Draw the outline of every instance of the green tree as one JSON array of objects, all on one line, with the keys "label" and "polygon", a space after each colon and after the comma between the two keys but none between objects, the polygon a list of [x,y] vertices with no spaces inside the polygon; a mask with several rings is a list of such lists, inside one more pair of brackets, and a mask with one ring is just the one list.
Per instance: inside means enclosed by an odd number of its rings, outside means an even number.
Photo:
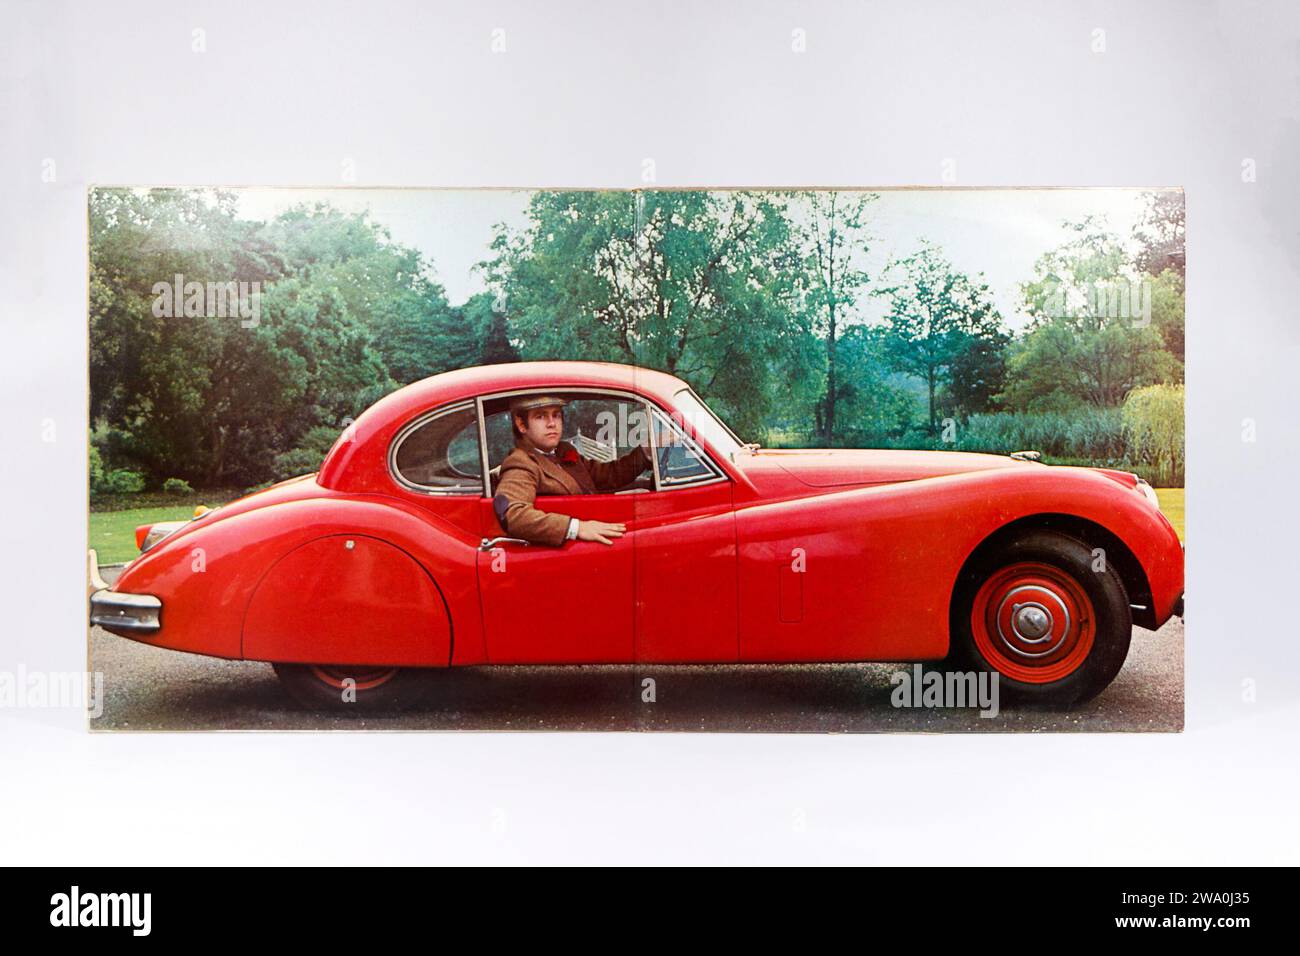
[{"label": "green tree", "polygon": [[482,264],[490,285],[505,308],[510,338],[519,341],[523,359],[552,358],[629,361],[633,354],[637,323],[630,286],[635,266],[636,225],[634,196],[621,192],[536,192],[529,202],[529,226],[518,234],[499,228],[492,242],[494,258]]},{"label": "green tree", "polygon": [[[1118,405],[1132,388],[1180,377],[1180,363],[1170,354],[1154,319],[1154,286],[1145,284],[1129,266],[1123,245],[1098,220],[1091,218],[1068,225],[1077,235],[1063,246],[1044,255],[1036,264],[1037,277],[1022,287],[1031,323],[1009,360],[1008,385],[1001,398],[1013,408],[1032,410],[1059,410],[1082,402],[1104,406]],[[1148,303],[1152,309],[1151,319],[1146,316]]]},{"label": "green tree", "polygon": [[1123,403],[1122,414],[1124,433],[1133,461],[1155,467],[1158,484],[1168,487],[1181,487],[1185,478],[1185,389],[1183,385],[1160,384],[1133,389]]},{"label": "green tree", "polygon": [[871,278],[861,264],[869,248],[867,221],[870,205],[878,199],[878,194],[811,191],[803,195],[796,235],[801,255],[799,282],[810,331],[823,345],[825,356],[824,391],[814,407],[815,432],[824,445],[835,444],[841,390],[848,388],[860,393],[861,386],[843,382],[839,346],[841,331],[853,316],[856,303]]},{"label": "green tree", "polygon": [[519,361],[520,356],[510,338],[506,312],[498,306],[497,299],[490,293],[479,293],[470,297],[465,304],[457,309],[457,314],[471,337],[474,361],[464,363],[489,365]]},{"label": "green tree", "polygon": [[162,303],[155,289],[181,275],[185,281],[234,281],[265,283],[279,275],[279,266],[254,224],[238,221],[230,194],[175,190],[94,190],[90,197],[91,285],[90,308],[90,341],[91,419],[112,425],[121,439],[114,444],[120,460],[108,462],[111,467],[141,464],[156,476],[165,471],[189,477],[204,476],[217,444],[206,418],[213,363],[241,336],[245,346],[251,337],[238,319],[184,315],[184,303]]},{"label": "green tree", "polygon": [[801,357],[802,331],[795,313],[793,278],[797,263],[782,198],[769,194],[653,191],[633,194],[608,192],[543,192],[532,197],[529,227],[517,236],[500,231],[494,242],[495,258],[484,265],[489,282],[505,306],[509,336],[524,358],[576,358],[628,362],[662,369],[681,376],[721,407],[741,432],[758,430],[783,374]]},{"label": "green tree", "polygon": [[1174,269],[1168,269],[1149,280],[1152,325],[1159,334],[1165,350],[1172,356],[1176,363],[1165,378],[1170,381],[1182,381],[1184,373],[1185,353],[1185,278]]},{"label": "green tree", "polygon": [[887,296],[885,349],[893,368],[921,379],[926,388],[929,429],[936,432],[941,400],[970,403],[965,410],[976,411],[980,403],[987,403],[987,391],[999,378],[1005,333],[986,284],[957,271],[937,247],[926,242],[916,253],[892,264],[888,272],[891,284],[881,293]]},{"label": "green tree", "polygon": [[963,416],[988,412],[996,406],[998,396],[1006,387],[1007,357],[1012,337],[1000,328],[989,330],[984,334],[971,336],[965,349],[958,352],[949,366],[950,379],[948,384],[947,395],[953,411]]},{"label": "green tree", "polygon": [[836,351],[840,383],[836,391],[836,436],[826,442],[830,445],[871,445],[906,432],[914,413],[914,398],[890,381],[887,346],[883,329],[858,324],[847,327],[838,338]]},{"label": "green tree", "polygon": [[1145,194],[1146,207],[1142,221],[1134,228],[1134,238],[1139,245],[1134,264],[1139,271],[1155,277],[1170,269],[1181,278],[1185,278],[1185,200],[1181,190],[1171,190]]},{"label": "green tree", "polygon": [[[233,196],[209,190],[113,190],[91,193],[91,416],[104,441],[105,468],[141,467],[156,480],[176,476],[200,485],[259,482],[273,475],[275,457],[297,446],[303,435],[317,425],[336,428],[395,385],[391,370],[417,375],[450,349],[421,340],[415,332],[442,323],[455,330],[457,322],[417,254],[395,245],[372,222],[322,207],[294,209],[269,225],[240,220]],[[184,302],[165,304],[157,293],[180,275],[186,283],[246,282],[258,306],[257,322],[211,314],[206,304],[187,315]]]},{"label": "green tree", "polygon": [[1164,342],[1164,348],[1180,363],[1176,378],[1182,379],[1181,365],[1185,360],[1185,204],[1182,191],[1163,191],[1145,194],[1146,207],[1143,219],[1133,230],[1133,239],[1137,245],[1134,266],[1142,274],[1149,277],[1152,321]]},{"label": "green tree", "polygon": [[287,272],[319,286],[338,290],[348,314],[366,327],[381,362],[393,382],[404,384],[456,367],[477,364],[478,347],[474,331],[466,325],[460,312],[452,307],[418,251],[394,243],[386,229],[370,220],[367,213],[346,214],[323,203],[288,210],[267,227],[267,239],[283,258]]}]

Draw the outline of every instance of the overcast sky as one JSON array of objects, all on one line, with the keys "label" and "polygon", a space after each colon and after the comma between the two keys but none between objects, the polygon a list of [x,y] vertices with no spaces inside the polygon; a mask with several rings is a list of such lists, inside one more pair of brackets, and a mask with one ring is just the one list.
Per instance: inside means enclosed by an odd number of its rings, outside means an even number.
[{"label": "overcast sky", "polygon": [[[910,255],[925,237],[940,246],[958,269],[972,275],[982,272],[1008,325],[1015,330],[1027,321],[1020,310],[1019,284],[1031,279],[1036,258],[1069,239],[1061,224],[1091,215],[1102,216],[1113,230],[1126,240],[1141,217],[1143,189],[1095,189],[883,190],[873,207],[870,230],[876,239],[864,264],[874,275],[891,256]],[[389,229],[395,241],[422,251],[454,305],[485,288],[483,278],[473,267],[488,256],[494,225],[503,222],[515,229],[526,225],[529,190],[327,189],[236,188],[242,217],[259,220],[271,218],[297,203],[325,201],[344,211],[366,211]],[[864,309],[867,318],[879,311],[878,304]]]}]

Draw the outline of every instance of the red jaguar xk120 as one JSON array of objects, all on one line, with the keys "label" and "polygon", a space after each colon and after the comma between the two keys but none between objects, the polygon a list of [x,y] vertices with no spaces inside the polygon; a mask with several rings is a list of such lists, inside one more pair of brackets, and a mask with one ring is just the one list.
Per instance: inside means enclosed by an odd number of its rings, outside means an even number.
[{"label": "red jaguar xk120", "polygon": [[[664,373],[609,363],[541,362],[470,368],[438,375],[403,388],[374,405],[340,436],[317,474],[289,480],[184,522],[141,527],[136,534],[142,552],[108,588],[94,574],[90,621],[116,634],[161,647],[227,658],[271,662],[292,696],[308,705],[352,710],[403,706],[438,686],[437,673],[452,667],[510,664],[929,661],[999,673],[1003,694],[1053,704],[1080,703],[1105,689],[1124,664],[1134,623],[1153,630],[1182,610],[1183,551],[1151,488],[1132,473],[1040,464],[1032,456],[878,450],[767,450],[742,442],[683,381]],[[647,468],[616,491],[536,499],[538,509],[627,527],[611,544],[582,540],[540,546],[507,534],[493,505],[502,460],[515,447],[510,404],[531,394],[564,400],[564,436],[588,459],[611,462],[634,449],[623,425],[646,421]]]}]

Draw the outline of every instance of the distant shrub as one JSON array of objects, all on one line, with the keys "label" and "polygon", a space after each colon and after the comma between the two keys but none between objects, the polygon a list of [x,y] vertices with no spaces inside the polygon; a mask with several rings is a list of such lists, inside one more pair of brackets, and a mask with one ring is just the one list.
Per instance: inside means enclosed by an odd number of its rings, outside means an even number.
[{"label": "distant shrub", "polygon": [[97,498],[105,492],[105,471],[101,454],[95,444],[89,444],[88,449],[88,483],[90,498]]},{"label": "distant shrub", "polygon": [[[964,420],[940,420],[938,435],[919,425],[886,433],[853,430],[846,422],[843,444],[851,447],[942,450],[1004,454],[1025,450],[1039,451],[1047,463],[1108,468],[1134,472],[1157,487],[1182,487],[1185,481],[1184,385],[1156,385],[1133,390],[1123,406],[1105,408],[1074,402],[1072,408],[1064,402],[1059,409],[975,414]],[[779,448],[820,447],[819,437],[789,426],[768,431],[766,445]]]},{"label": "distant shrub", "polygon": [[880,442],[879,447],[933,449],[1006,454],[1023,450],[1037,450],[1045,456],[1100,462],[1124,460],[1127,452],[1119,409],[1080,406],[1070,411],[1042,412],[1003,412],[975,414],[965,421],[955,421],[947,428],[941,423],[939,436],[916,430]]},{"label": "distant shrub", "polygon": [[163,491],[168,494],[179,496],[193,494],[193,489],[189,483],[183,479],[177,478],[168,478],[163,484]]},{"label": "distant shrub", "polygon": [[308,430],[294,449],[276,456],[274,469],[277,480],[295,477],[320,470],[323,459],[340,435],[341,429],[327,426],[317,426]]},{"label": "distant shrub", "polygon": [[118,469],[108,472],[105,477],[103,491],[110,494],[137,494],[143,491],[145,486],[145,479],[142,473],[125,469]]},{"label": "distant shrub", "polygon": [[1048,455],[1095,459],[1119,459],[1125,456],[1125,445],[1119,409],[1082,406],[1072,410],[1035,413],[995,413],[972,415],[965,425],[957,424],[955,450],[1008,453],[1020,450],[1036,450]]},{"label": "distant shrub", "polygon": [[127,466],[137,464],[134,460],[123,452],[125,433],[101,424],[88,431],[88,481],[91,500],[101,500],[113,495],[128,494],[137,494],[143,491],[146,481],[144,473]]},{"label": "distant shrub", "polygon": [[1154,468],[1161,486],[1181,487],[1185,480],[1185,385],[1159,384],[1136,389],[1129,393],[1122,408],[1123,427],[1131,459]]}]

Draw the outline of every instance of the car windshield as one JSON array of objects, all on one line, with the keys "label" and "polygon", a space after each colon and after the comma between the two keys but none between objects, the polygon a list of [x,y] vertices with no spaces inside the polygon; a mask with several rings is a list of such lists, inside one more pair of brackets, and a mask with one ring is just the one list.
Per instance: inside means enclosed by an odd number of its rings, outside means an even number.
[{"label": "car windshield", "polygon": [[690,389],[684,389],[676,393],[675,398],[677,409],[672,417],[684,421],[718,453],[729,458],[743,446],[741,440]]}]

